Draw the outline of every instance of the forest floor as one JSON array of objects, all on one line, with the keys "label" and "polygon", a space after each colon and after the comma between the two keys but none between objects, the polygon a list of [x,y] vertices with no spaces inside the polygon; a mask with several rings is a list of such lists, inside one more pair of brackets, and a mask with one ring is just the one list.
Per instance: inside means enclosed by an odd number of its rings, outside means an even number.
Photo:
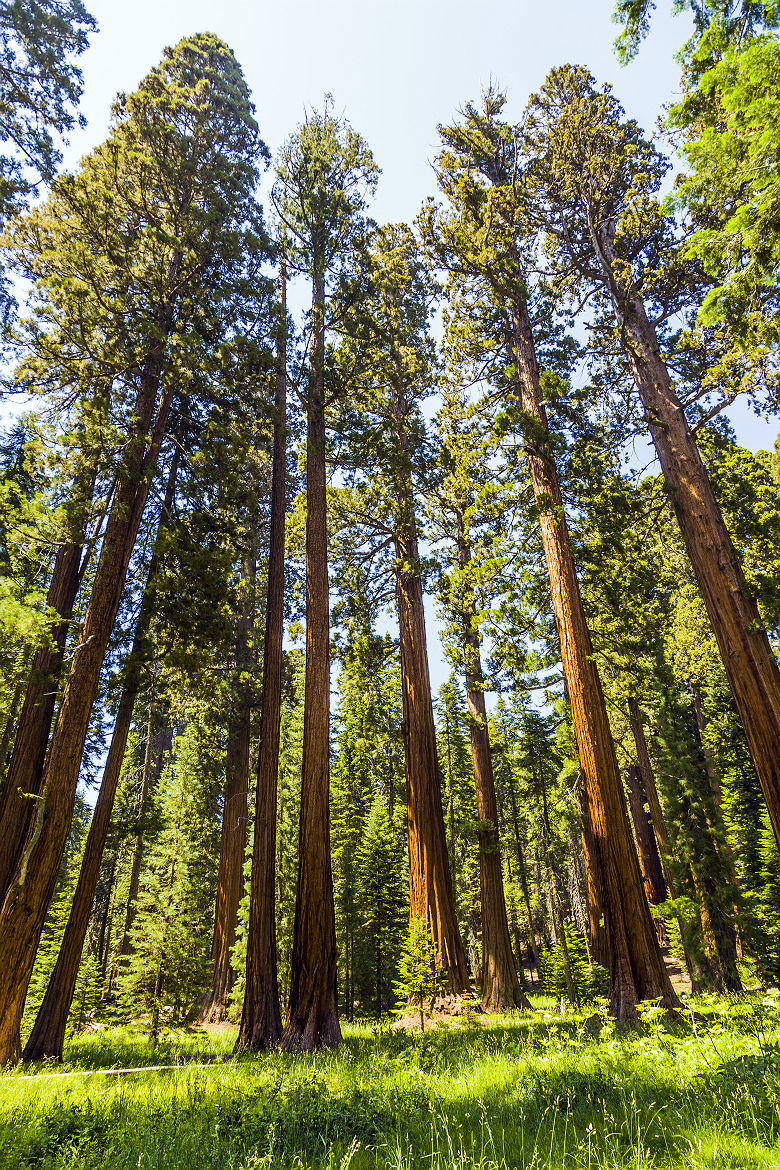
[{"label": "forest floor", "polygon": [[[668,1024],[651,1010],[643,1023],[623,1030],[592,1011],[561,1016],[557,1002],[534,996],[534,1013],[499,1017],[466,1017],[415,1033],[368,1025],[344,1025],[345,1042],[338,1050],[305,1057],[274,1053],[230,1059],[234,1032],[185,1029],[166,1033],[153,1051],[141,1030],[120,1027],[78,1034],[67,1043],[64,1064],[52,1067],[24,1066],[0,1076],[0,1167],[4,1170],[136,1170],[258,1170],[265,1167],[418,1170],[508,1170],[543,1167],[624,1170],[780,1167],[780,1014],[776,997],[753,995],[729,999],[711,996],[693,1000],[696,1015]],[[135,1069],[149,1065],[174,1067],[104,1076],[107,1069]]]}]

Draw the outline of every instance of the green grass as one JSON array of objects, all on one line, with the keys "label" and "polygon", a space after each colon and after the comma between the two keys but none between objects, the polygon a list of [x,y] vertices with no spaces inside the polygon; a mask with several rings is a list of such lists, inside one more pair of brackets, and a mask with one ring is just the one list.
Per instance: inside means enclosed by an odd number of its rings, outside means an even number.
[{"label": "green grass", "polygon": [[677,1167],[742,1169],[780,1166],[780,1020],[772,1004],[755,996],[731,1001],[710,997],[694,1004],[705,1020],[666,1026],[655,1020],[625,1031],[580,1016],[557,1017],[551,1001],[536,999],[537,1013],[427,1031],[424,1036],[359,1026],[345,1027],[345,1042],[338,1051],[303,1057],[274,1054],[122,1076],[103,1076],[96,1069],[170,1063],[180,1054],[229,1055],[234,1035],[181,1031],[165,1037],[153,1054],[141,1033],[125,1028],[76,1036],[67,1047],[64,1066],[23,1067],[0,1077],[0,1168],[215,1170],[257,1170],[261,1167],[390,1167],[396,1170],[509,1170],[514,1167],[621,1168]]}]

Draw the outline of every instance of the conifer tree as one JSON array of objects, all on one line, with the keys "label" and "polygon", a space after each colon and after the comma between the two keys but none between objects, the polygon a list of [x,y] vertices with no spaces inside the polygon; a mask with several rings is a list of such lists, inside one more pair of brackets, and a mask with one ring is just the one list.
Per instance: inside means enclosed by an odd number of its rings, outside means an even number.
[{"label": "conifer tree", "polygon": [[517,166],[519,151],[518,133],[498,119],[505,98],[491,91],[485,95],[483,111],[467,105],[463,124],[439,130],[446,146],[438,161],[439,183],[453,205],[452,217],[429,215],[428,233],[444,264],[480,283],[487,303],[498,304],[493,319],[503,323],[503,330],[487,342],[491,352],[505,347],[510,361],[505,375],[518,410],[546,556],[562,660],[590,813],[610,952],[611,1009],[621,1020],[634,1016],[639,999],[660,997],[667,1008],[675,1007],[677,999],[664,966],[643,889],[599,676],[593,661],[593,651],[578,584],[545,406],[532,318],[533,304],[527,271],[530,226]]},{"label": "conifer tree", "polygon": [[398,850],[398,841],[388,814],[385,800],[381,791],[376,791],[366,819],[356,853],[357,884],[366,963],[371,973],[374,997],[374,1009],[377,1016],[387,1013],[394,1004],[393,986],[397,972],[397,957],[402,937],[405,902],[403,889],[402,860]]},{"label": "conifer tree", "polygon": [[663,324],[695,295],[697,280],[674,264],[673,237],[654,196],[666,167],[655,148],[625,116],[608,87],[600,91],[586,69],[567,66],[551,72],[542,91],[530,102],[527,130],[531,163],[534,213],[547,232],[562,284],[597,292],[614,317],[616,332],[645,414],[687,552],[718,646],[777,838],[780,844],[780,672],[680,399],[669,372]]},{"label": "conifer tree", "polygon": [[427,454],[420,402],[431,385],[435,358],[428,328],[430,278],[411,231],[403,225],[389,225],[375,230],[365,261],[365,295],[348,320],[354,335],[340,346],[340,375],[358,389],[360,411],[343,412],[340,431],[346,462],[357,470],[358,492],[352,499],[357,525],[383,550],[391,540],[395,552],[394,573],[399,625],[409,853],[410,911],[412,918],[423,916],[431,925],[435,947],[453,995],[466,991],[469,985],[465,954],[457,920],[445,836],[427,648],[415,484],[425,473]]},{"label": "conifer tree", "polygon": [[336,997],[336,949],[329,825],[329,600],[326,481],[326,332],[334,323],[327,307],[332,286],[347,274],[364,237],[363,214],[365,193],[375,187],[377,169],[366,143],[347,123],[333,116],[327,102],[323,114],[312,113],[281,150],[273,199],[287,237],[286,258],[290,269],[306,274],[311,283],[311,312],[309,324],[309,365],[304,396],[307,422],[306,489],[306,675],[298,877],[290,997],[281,1046],[289,1050],[308,1050],[336,1045],[341,1040]]},{"label": "conifer tree", "polygon": [[[80,0],[12,0],[0,9],[0,150],[0,226],[20,210],[41,182],[51,182],[62,159],[56,139],[70,131],[75,124],[83,125],[83,117],[72,112],[82,93],[82,75],[74,60],[87,48],[89,34],[97,25]],[[7,320],[12,301],[5,284],[0,293],[0,318]]]},{"label": "conifer tree", "polygon": [[[61,183],[55,196],[67,210],[59,226],[51,219],[52,207],[33,213],[56,237],[60,225],[75,252],[87,256],[89,244],[96,244],[85,279],[113,311],[121,313],[121,343],[126,389],[124,404],[126,432],[115,489],[78,648],[72,660],[44,773],[34,826],[20,856],[0,914],[0,952],[2,956],[0,1062],[7,1063],[19,1055],[18,1027],[34,954],[68,831],[84,744],[105,653],[174,396],[195,363],[204,361],[204,341],[241,318],[253,283],[245,279],[262,243],[253,191],[258,142],[247,93],[232,53],[214,37],[205,36],[182,42],[133,94],[117,105],[118,123],[110,139],[87,160],[78,178]],[[93,238],[108,208],[114,234],[107,245],[103,235]],[[42,238],[31,218],[26,248],[34,250]],[[127,337],[129,300],[138,331]],[[63,276],[54,300],[54,307],[70,277]],[[137,261],[128,268],[117,263],[129,254]]]},{"label": "conifer tree", "polygon": [[208,969],[210,930],[206,909],[213,900],[214,873],[209,862],[216,852],[217,822],[215,814],[218,783],[215,764],[218,758],[208,726],[196,716],[190,719],[173,746],[173,760],[164,773],[155,798],[161,827],[147,853],[141,877],[137,910],[131,927],[131,950],[120,966],[119,995],[128,1013],[135,1013],[140,1005],[151,1012],[150,1037],[156,1042],[161,1016],[170,1008],[172,1021],[180,1021],[194,1001]]},{"label": "conifer tree", "polygon": [[25,1044],[23,1055],[26,1062],[51,1057],[62,1059],[67,1022],[73,998],[102,859],[139,689],[151,655],[149,634],[154,603],[154,594],[166,532],[172,510],[179,459],[178,449],[172,456],[165,498],[162,505],[156,540],[149,566],[146,586],[141,601],[131,650],[124,667],[124,679],[113,732],[99,792],[86,840],[80,870],[58,956],[32,1030]]},{"label": "conifer tree", "polygon": [[235,1048],[260,1049],[279,1040],[282,1029],[278,982],[278,965],[275,912],[278,782],[282,704],[285,549],[285,532],[287,461],[287,342],[286,257],[282,243],[280,262],[279,297],[275,335],[276,381],[269,542],[260,721],[248,927],[246,950],[246,977],[240,1029]]},{"label": "conifer tree", "polygon": [[488,1011],[502,1011],[529,1006],[518,980],[511,946],[505,901],[498,830],[498,815],[485,696],[485,679],[482,671],[480,618],[484,603],[482,564],[492,550],[480,547],[480,526],[491,512],[490,489],[481,483],[490,455],[466,421],[465,403],[453,393],[445,396],[440,421],[445,477],[437,498],[443,518],[442,528],[455,550],[446,587],[449,611],[457,624],[465,671],[471,751],[476,792],[479,829],[480,898],[482,947],[481,972],[482,1008]]}]

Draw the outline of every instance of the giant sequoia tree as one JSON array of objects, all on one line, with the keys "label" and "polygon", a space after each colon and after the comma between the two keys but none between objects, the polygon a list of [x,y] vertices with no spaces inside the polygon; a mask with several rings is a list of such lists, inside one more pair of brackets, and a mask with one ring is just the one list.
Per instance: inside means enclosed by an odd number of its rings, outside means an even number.
[{"label": "giant sequoia tree", "polygon": [[[174,396],[189,385],[190,372],[241,316],[250,296],[260,237],[253,195],[259,142],[246,88],[232,53],[213,36],[183,40],[116,110],[117,125],[110,138],[89,157],[77,177],[59,182],[51,200],[19,227],[14,245],[26,264],[50,268],[38,291],[41,323],[60,312],[70,286],[72,266],[80,271],[87,304],[91,293],[111,318],[115,342],[107,356],[123,363],[111,370],[115,415],[122,440],[116,463],[116,484],[77,650],[72,659],[44,771],[34,822],[22,847],[0,914],[0,953],[2,957],[0,1059],[4,1064],[19,1054],[19,1022],[36,947],[69,828],[82,754],[103,660]],[[59,245],[66,251],[69,263],[58,267],[52,251]]]},{"label": "giant sequoia tree", "polygon": [[509,361],[505,376],[516,407],[538,511],[563,666],[586,791],[595,848],[595,862],[608,935],[612,1009],[619,1018],[631,1018],[640,999],[660,997],[667,1008],[678,1003],[661,956],[641,880],[599,676],[596,667],[576,573],[544,401],[535,336],[533,289],[529,277],[530,236],[523,187],[518,169],[519,134],[498,119],[504,96],[486,93],[483,111],[467,105],[463,124],[440,130],[445,146],[438,163],[439,182],[454,208],[451,216],[429,217],[428,226],[433,245],[452,272],[480,282],[485,300],[496,305],[494,317],[504,329],[488,341],[487,348],[504,349]]},{"label": "giant sequoia tree", "polygon": [[290,268],[305,274],[312,284],[308,345],[308,369],[303,393],[307,423],[306,470],[306,668],[302,778],[297,890],[289,1007],[282,1040],[284,1048],[305,1050],[337,1044],[341,1039],[336,1000],[336,947],[329,823],[329,782],[330,636],[326,479],[327,331],[333,324],[331,291],[348,274],[364,236],[364,194],[375,186],[377,169],[365,141],[345,122],[334,117],[327,105],[323,113],[313,113],[285,145],[278,159],[274,201],[287,236],[286,258]]},{"label": "giant sequoia tree", "polygon": [[674,242],[654,197],[665,168],[655,148],[644,138],[635,122],[627,120],[608,87],[600,91],[586,70],[569,66],[553,71],[530,106],[528,129],[533,166],[535,212],[547,232],[562,282],[599,293],[614,315],[617,338],[626,358],[669,491],[676,518],[717,643],[779,845],[780,841],[780,671],[697,447],[692,429],[668,368],[669,346],[662,327],[697,291],[694,276],[681,275],[670,260]]},{"label": "giant sequoia tree", "polygon": [[447,613],[453,624],[463,657],[473,771],[476,789],[479,841],[480,897],[482,945],[481,974],[482,1007],[491,1012],[530,1006],[517,977],[510,938],[503,881],[493,761],[487,717],[481,646],[481,620],[490,572],[501,556],[486,531],[498,518],[506,501],[506,486],[490,467],[490,451],[478,433],[484,420],[478,415],[469,421],[463,395],[446,391],[439,419],[443,480],[436,494],[436,513],[441,533],[449,547],[447,552],[448,570],[442,588]]},{"label": "giant sequoia tree", "polygon": [[287,455],[287,342],[286,259],[282,248],[276,328],[276,384],[266,605],[254,830],[248,927],[245,989],[240,1028],[235,1048],[261,1049],[280,1040],[282,1029],[279,999],[275,893],[278,785],[282,696]]},{"label": "giant sequoia tree", "polygon": [[369,540],[380,549],[392,543],[395,553],[393,571],[399,624],[409,853],[410,915],[427,920],[450,993],[457,994],[469,988],[466,958],[458,926],[445,835],[429,670],[415,486],[424,476],[429,457],[420,403],[430,389],[434,372],[434,352],[428,328],[430,277],[411,231],[402,224],[377,228],[365,259],[364,296],[348,318],[353,336],[341,345],[340,377],[356,388],[358,411],[344,410],[340,423],[344,460],[356,470],[358,480],[352,524],[370,534]]}]

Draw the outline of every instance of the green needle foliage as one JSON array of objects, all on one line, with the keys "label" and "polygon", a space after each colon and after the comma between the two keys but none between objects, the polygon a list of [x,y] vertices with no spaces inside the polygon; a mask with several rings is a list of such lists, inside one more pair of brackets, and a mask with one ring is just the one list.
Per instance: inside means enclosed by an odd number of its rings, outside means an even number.
[{"label": "green needle foliage", "polygon": [[395,986],[397,996],[408,1004],[410,1008],[414,1005],[419,1012],[420,1030],[424,1032],[426,999],[431,1002],[430,1011],[437,994],[447,983],[443,979],[430,927],[422,916],[414,916],[410,920],[408,932],[400,951],[398,963],[398,980]]}]

